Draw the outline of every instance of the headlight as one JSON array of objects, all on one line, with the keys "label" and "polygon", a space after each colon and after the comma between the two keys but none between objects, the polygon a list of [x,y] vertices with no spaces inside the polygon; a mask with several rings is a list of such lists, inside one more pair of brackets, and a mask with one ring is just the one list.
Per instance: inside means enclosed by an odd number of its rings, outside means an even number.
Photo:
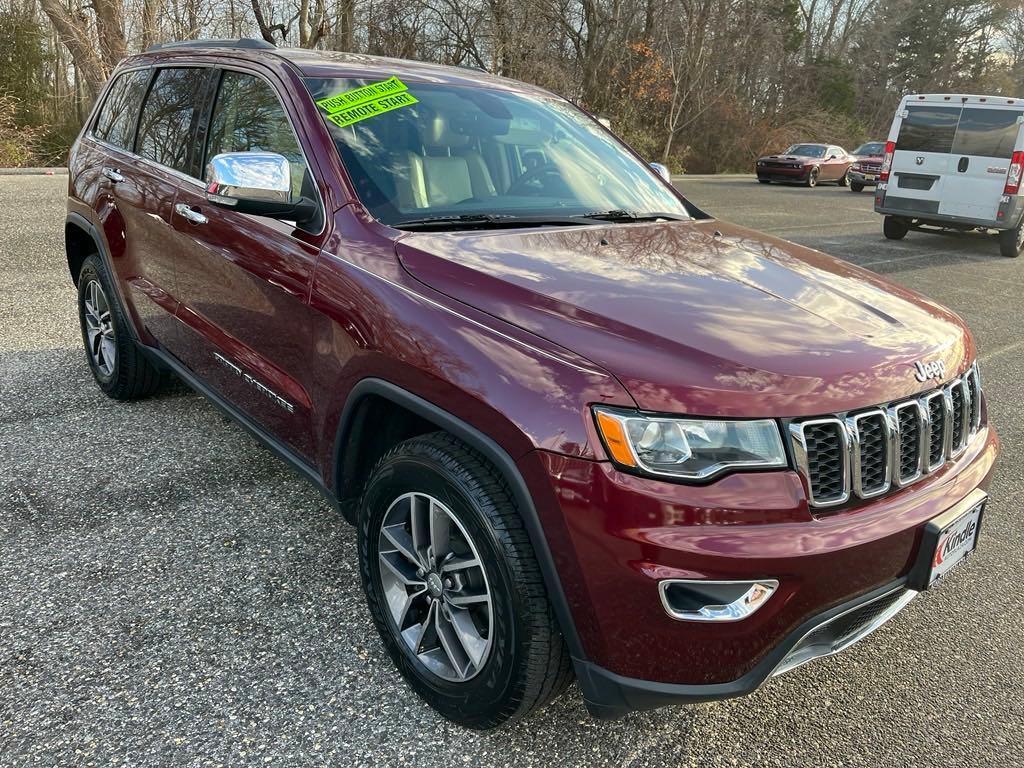
[{"label": "headlight", "polygon": [[703,480],[728,469],[758,469],[787,467],[787,460],[776,422],[770,419],[752,420],[717,420],[670,418],[643,415],[637,412],[599,407],[594,410],[599,431],[610,456],[620,466],[653,474],[692,480]]}]

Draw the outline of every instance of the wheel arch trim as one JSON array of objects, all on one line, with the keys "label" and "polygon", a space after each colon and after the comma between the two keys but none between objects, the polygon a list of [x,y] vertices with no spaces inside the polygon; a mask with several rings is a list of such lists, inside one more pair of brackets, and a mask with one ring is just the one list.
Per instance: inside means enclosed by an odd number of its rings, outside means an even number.
[{"label": "wheel arch trim", "polygon": [[446,431],[479,452],[499,471],[511,490],[537,558],[555,615],[571,656],[576,664],[586,661],[586,657],[565,592],[535,505],[526,483],[513,457],[495,441],[479,429],[422,397],[383,379],[369,377],[361,380],[354,385],[346,399],[340,420],[334,450],[332,476],[335,482],[334,494],[340,498],[342,494],[340,475],[345,444],[349,438],[360,403],[366,396],[377,396],[409,410],[416,415]]},{"label": "wheel arch trim", "polygon": [[[116,293],[116,298],[125,313],[130,335],[137,342],[141,341],[132,312],[128,308],[122,286],[113,267],[110,251],[98,227],[91,221],[79,213],[73,211],[66,214],[65,225],[65,252],[67,256],[67,244],[66,240],[68,227],[72,226],[82,231],[94,244],[96,253],[104,263]],[[69,261],[68,267],[74,280],[74,275]]]}]

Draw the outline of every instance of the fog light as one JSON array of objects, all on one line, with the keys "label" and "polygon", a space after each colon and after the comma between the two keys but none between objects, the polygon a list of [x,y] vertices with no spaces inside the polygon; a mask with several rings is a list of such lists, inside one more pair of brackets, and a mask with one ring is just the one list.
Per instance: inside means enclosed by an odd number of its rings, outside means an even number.
[{"label": "fog light", "polygon": [[659,589],[663,606],[668,614],[676,620],[710,622],[729,622],[741,620],[751,615],[766,603],[779,586],[779,581],[772,579],[762,579],[754,581],[733,581],[687,580],[680,579],[659,581]]}]

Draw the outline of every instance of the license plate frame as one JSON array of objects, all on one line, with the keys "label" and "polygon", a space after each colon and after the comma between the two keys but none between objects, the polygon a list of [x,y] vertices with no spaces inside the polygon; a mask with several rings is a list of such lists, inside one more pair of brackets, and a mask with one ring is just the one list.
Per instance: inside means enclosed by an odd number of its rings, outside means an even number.
[{"label": "license plate frame", "polygon": [[908,586],[918,591],[934,588],[975,551],[978,545],[983,518],[988,499],[984,494],[967,504],[960,505],[931,520],[925,527],[917,560],[908,579]]}]

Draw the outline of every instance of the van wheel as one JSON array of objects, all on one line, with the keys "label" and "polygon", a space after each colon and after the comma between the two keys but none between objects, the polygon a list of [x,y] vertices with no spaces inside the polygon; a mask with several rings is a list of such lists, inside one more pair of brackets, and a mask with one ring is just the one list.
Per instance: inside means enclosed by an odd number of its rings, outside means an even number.
[{"label": "van wheel", "polygon": [[864,184],[857,182],[850,182],[850,188],[852,192],[858,193],[862,192],[864,188]]},{"label": "van wheel", "polygon": [[100,257],[94,254],[85,260],[79,274],[78,283],[78,302],[80,323],[88,364],[99,387],[109,397],[119,400],[131,400],[143,398],[155,392],[161,383],[161,372],[144,354],[132,337],[126,316],[118,301],[113,281]]},{"label": "van wheel", "polygon": [[883,230],[884,234],[887,239],[898,240],[903,239],[909,231],[909,226],[906,221],[893,216],[885,216],[883,224]]},{"label": "van wheel", "polygon": [[1019,256],[1021,251],[1024,246],[1024,220],[1017,227],[1011,230],[1003,230],[999,232],[999,236],[1000,252],[1004,257],[1015,258]]},{"label": "van wheel", "polygon": [[808,173],[808,176],[805,182],[805,185],[810,188],[816,187],[818,182],[819,174],[819,169],[816,167],[812,167]]},{"label": "van wheel", "polygon": [[848,171],[846,171],[837,181],[838,186],[845,187],[849,185]]},{"label": "van wheel", "polygon": [[491,728],[524,715],[561,693],[572,679],[571,666],[523,520],[503,478],[482,456],[447,434],[439,432],[409,439],[389,451],[374,468],[360,503],[358,532],[361,575],[372,618],[394,663],[413,689],[444,717],[469,728]]}]

